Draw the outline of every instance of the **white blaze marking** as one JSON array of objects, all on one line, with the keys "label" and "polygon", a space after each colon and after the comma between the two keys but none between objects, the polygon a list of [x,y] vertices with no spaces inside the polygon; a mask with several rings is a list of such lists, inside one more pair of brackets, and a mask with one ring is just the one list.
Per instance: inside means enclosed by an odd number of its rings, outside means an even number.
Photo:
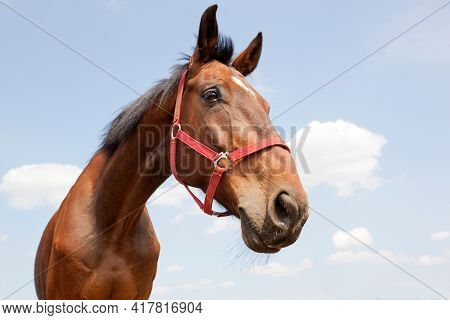
[{"label": "white blaze marking", "polygon": [[233,75],[232,80],[241,87],[248,92],[256,99],[256,95],[254,91],[242,81],[242,80],[235,76],[234,77]]}]

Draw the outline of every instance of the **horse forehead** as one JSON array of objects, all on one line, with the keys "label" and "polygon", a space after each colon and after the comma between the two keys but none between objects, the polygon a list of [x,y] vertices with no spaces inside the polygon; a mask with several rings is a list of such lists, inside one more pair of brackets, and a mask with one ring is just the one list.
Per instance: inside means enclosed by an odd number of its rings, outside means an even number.
[{"label": "horse forehead", "polygon": [[215,61],[213,61],[203,66],[199,69],[201,70],[200,74],[204,80],[209,80],[219,78],[226,78],[230,77],[231,74],[230,69],[228,66],[222,64]]},{"label": "horse forehead", "polygon": [[257,99],[257,96],[255,91],[245,79],[240,78],[239,76],[233,75],[232,74],[231,79],[232,81],[241,88],[248,93],[254,98]]},{"label": "horse forehead", "polygon": [[250,95],[254,99],[258,100],[258,96],[255,90],[242,76],[239,72],[232,68],[223,65],[219,63],[212,63],[205,66],[202,75],[201,79],[204,80],[222,79],[230,84],[233,84],[240,88]]}]

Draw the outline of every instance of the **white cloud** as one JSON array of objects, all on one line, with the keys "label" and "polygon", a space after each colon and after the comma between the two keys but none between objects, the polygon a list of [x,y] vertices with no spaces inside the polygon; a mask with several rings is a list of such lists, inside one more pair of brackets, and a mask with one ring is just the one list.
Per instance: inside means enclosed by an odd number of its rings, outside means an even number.
[{"label": "white cloud", "polygon": [[[150,198],[147,204],[150,208],[171,208],[173,215],[168,222],[171,224],[177,224],[182,222],[189,218],[201,215],[202,211],[191,197],[186,189],[173,178],[170,178],[161,186],[157,190]],[[204,194],[199,188],[191,188],[194,194],[198,196],[200,199],[204,199]],[[215,209],[214,205],[212,209]]]},{"label": "white cloud", "polygon": [[[360,243],[344,232],[338,230],[332,237],[333,246],[339,250],[331,254],[325,261],[330,264],[341,264],[364,263],[385,263],[388,262],[374,252],[365,250],[365,251],[342,250],[351,247],[361,245]],[[447,254],[435,256],[424,255],[416,256],[409,256],[396,254],[388,250],[381,250],[379,253],[390,260],[397,263],[405,263],[420,266],[429,266],[447,263]],[[373,242],[372,237],[367,229],[363,227],[350,230],[349,233],[356,237],[370,246]],[[441,239],[445,234],[445,232],[438,232],[430,236],[432,237]]]},{"label": "white cloud", "polygon": [[192,291],[204,289],[212,289],[220,287],[221,288],[230,288],[235,286],[235,284],[233,281],[229,280],[218,283],[212,280],[208,279],[202,279],[195,281],[187,282],[181,285],[180,288],[184,290]]},{"label": "white cloud", "polygon": [[349,196],[357,189],[376,189],[382,181],[374,175],[378,165],[382,147],[387,141],[383,136],[372,132],[367,129],[342,120],[338,120],[334,122],[324,122],[314,121],[309,124],[310,130],[302,149],[300,150],[300,139],[305,129],[300,129],[290,143],[297,166],[300,170],[300,158],[298,154],[303,153],[311,172],[302,176],[302,180],[306,188],[311,188],[320,184],[324,183],[336,189],[338,196]]},{"label": "white cloud", "polygon": [[154,206],[171,207],[181,208],[186,200],[188,200],[188,193],[181,184],[174,185],[173,182],[171,186],[166,186],[158,188],[154,194],[153,194],[149,200],[150,205]]},{"label": "white cloud", "polygon": [[228,229],[235,230],[239,229],[239,222],[237,219],[229,218],[218,218],[213,220],[213,221],[209,226],[204,229],[204,232],[209,235],[215,235]]},{"label": "white cloud", "polygon": [[0,242],[3,242],[9,240],[10,236],[9,238],[9,235],[5,234],[0,234]]},{"label": "white cloud", "polygon": [[154,286],[152,290],[152,296],[155,295],[160,296],[169,294],[173,292],[173,291],[172,287],[168,286]]},{"label": "white cloud", "polygon": [[176,265],[171,265],[166,268],[166,271],[171,272],[179,272],[184,270],[184,266]]},{"label": "white cloud", "polygon": [[181,289],[186,290],[193,290],[206,289],[210,289],[216,287],[216,285],[214,282],[214,281],[207,279],[201,279],[197,281],[184,283],[181,287]]},{"label": "white cloud", "polygon": [[169,220],[169,223],[173,224],[177,224],[182,222],[186,220],[187,218],[191,218],[197,216],[199,216],[203,213],[195,203],[191,203],[191,204],[186,203],[182,208],[176,208],[172,211],[175,213],[175,216]]},{"label": "white cloud", "polygon": [[56,208],[65,197],[70,188],[74,183],[82,170],[76,166],[53,163],[48,163],[44,164],[40,164],[26,165],[12,169],[5,173],[0,184],[0,191],[7,195],[8,199],[8,203],[11,207],[19,209],[28,209],[44,205],[50,205]]},{"label": "white cloud", "polygon": [[185,219],[187,215],[184,213],[177,213],[174,218],[169,222],[174,223],[180,223]]},{"label": "white cloud", "polygon": [[271,262],[264,265],[256,265],[243,271],[244,273],[252,275],[263,276],[269,276],[274,277],[295,275],[300,273],[313,267],[314,264],[312,260],[308,258],[306,258],[296,265],[292,266],[285,266],[278,262]]},{"label": "white cloud", "polygon": [[[337,231],[332,237],[332,242],[334,247],[338,249],[344,249],[349,247],[362,245],[356,240],[346,233],[342,231]],[[361,228],[356,228],[349,231],[350,234],[363,242],[368,245],[371,245],[373,242],[372,236],[366,228],[360,227]]]},{"label": "white cloud", "polygon": [[332,264],[346,264],[364,262],[370,262],[372,263],[377,262],[381,262],[381,258],[376,255],[372,252],[366,251],[355,252],[351,250],[347,250],[343,251],[338,251],[330,255],[326,260],[327,263]]},{"label": "white cloud", "polygon": [[230,288],[235,286],[235,283],[233,281],[230,280],[222,282],[220,286],[223,288]]},{"label": "white cloud", "polygon": [[442,231],[438,232],[431,234],[430,239],[431,240],[445,240],[450,238],[450,231]]},{"label": "white cloud", "polygon": [[434,265],[438,265],[447,263],[447,258],[444,256],[436,256],[422,255],[418,257],[414,263],[414,264],[419,265],[430,266]]},{"label": "white cloud", "polygon": [[[342,251],[338,251],[330,255],[325,261],[330,264],[340,265],[356,263],[387,263],[387,261],[373,252],[369,251],[360,251],[344,250]],[[390,260],[396,263],[407,264],[421,266],[429,266],[442,264],[447,263],[448,259],[444,256],[427,256],[429,255],[411,256],[399,255],[387,250],[383,250],[379,252],[381,254]]]}]

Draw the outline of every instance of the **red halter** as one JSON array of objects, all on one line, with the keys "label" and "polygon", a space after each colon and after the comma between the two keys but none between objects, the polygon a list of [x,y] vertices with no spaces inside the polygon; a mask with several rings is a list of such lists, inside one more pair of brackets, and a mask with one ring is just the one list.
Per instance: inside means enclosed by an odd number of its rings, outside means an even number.
[{"label": "red halter", "polygon": [[[179,81],[175,108],[173,122],[171,131],[170,154],[170,167],[173,175],[187,190],[201,209],[206,213],[210,215],[214,215],[220,217],[232,215],[229,211],[221,213],[212,210],[212,204],[217,187],[224,172],[230,168],[232,163],[268,147],[275,146],[279,146],[288,150],[289,148],[278,135],[264,139],[258,142],[230,152],[222,152],[218,153],[193,138],[182,130],[180,122],[180,118],[182,99],[185,81],[188,70],[187,68],[183,73]],[[209,184],[207,189],[204,203],[191,191],[186,183],[180,179],[177,173],[176,166],[176,153],[177,139],[179,140],[201,155],[213,162],[214,168],[210,178]],[[227,159],[228,163],[227,167],[222,167],[219,162],[223,159]]]}]

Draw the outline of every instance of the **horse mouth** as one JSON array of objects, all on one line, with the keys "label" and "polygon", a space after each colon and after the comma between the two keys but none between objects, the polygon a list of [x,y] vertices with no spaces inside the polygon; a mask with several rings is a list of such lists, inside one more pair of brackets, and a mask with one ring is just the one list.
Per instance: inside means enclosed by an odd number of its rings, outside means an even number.
[{"label": "horse mouth", "polygon": [[239,217],[241,221],[241,227],[242,237],[247,247],[256,252],[261,253],[275,253],[279,252],[281,248],[273,247],[266,245],[259,235],[252,223],[246,214],[244,210],[239,209]]}]

